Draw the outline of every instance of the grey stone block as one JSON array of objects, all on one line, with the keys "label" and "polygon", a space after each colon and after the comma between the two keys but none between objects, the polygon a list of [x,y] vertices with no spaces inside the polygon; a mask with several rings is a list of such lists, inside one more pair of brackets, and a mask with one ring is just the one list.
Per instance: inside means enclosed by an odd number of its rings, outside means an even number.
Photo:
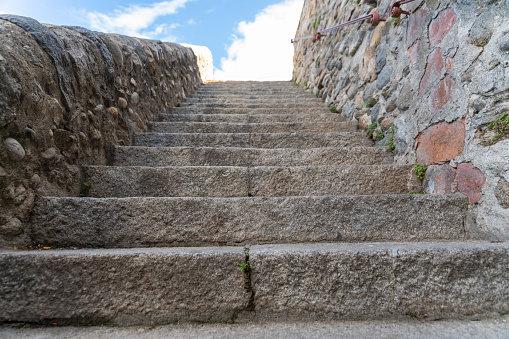
[{"label": "grey stone block", "polygon": [[317,106],[312,108],[306,107],[283,107],[283,106],[267,108],[268,107],[256,108],[252,107],[248,109],[244,108],[207,107],[194,107],[190,106],[184,107],[177,107],[169,109],[169,113],[174,114],[253,114],[257,115],[262,114],[298,114],[321,113],[326,113],[330,110],[324,105],[321,107]]},{"label": "grey stone block", "polygon": [[362,133],[358,132],[354,133],[339,132],[329,133],[304,133],[255,133],[233,134],[229,133],[217,134],[186,134],[178,133],[174,134],[164,133],[139,133],[135,134],[135,146],[170,147],[238,147],[261,148],[296,148],[305,149],[325,147],[371,146],[372,142]]},{"label": "grey stone block", "polygon": [[28,232],[33,243],[56,247],[129,247],[229,245],[306,242],[333,242],[462,240],[471,238],[464,227],[468,203],[464,195],[407,195],[354,196],[225,198],[126,198],[122,199],[68,198],[39,198],[36,203],[34,218]]},{"label": "grey stone block", "polygon": [[187,105],[183,105],[180,107],[187,108],[194,108],[198,109],[211,108],[238,108],[245,109],[268,108],[284,109],[303,108],[307,108],[311,110],[317,108],[319,109],[325,106],[323,103],[316,103],[312,104],[306,102],[306,104],[290,102],[282,102],[279,100],[275,100],[266,103],[254,101],[251,103],[198,103]]},{"label": "grey stone block", "polygon": [[227,197],[250,196],[292,196],[315,195],[359,195],[382,194],[405,194],[413,190],[410,184],[414,175],[413,166],[383,165],[345,165],[341,166],[265,167],[221,167],[205,166],[183,167],[139,167],[87,166],[83,168],[85,181],[91,185],[87,195],[93,197]]},{"label": "grey stone block", "polygon": [[346,119],[339,114],[333,113],[310,113],[308,114],[162,114],[160,119],[164,122],[218,122],[241,123],[252,123],[295,122],[342,122]]},{"label": "grey stone block", "polygon": [[252,266],[252,287],[255,292],[255,313],[257,318],[273,321],[279,319],[371,319],[402,316],[410,314],[426,314],[431,317],[438,317],[480,314],[494,312],[505,314],[509,312],[509,305],[506,301],[509,296],[509,270],[509,244],[473,243],[420,243],[400,244],[383,243],[379,244],[283,245],[252,246],[250,253],[250,262]]},{"label": "grey stone block", "polygon": [[245,260],[242,248],[198,248],[107,250],[41,251],[0,253],[0,267],[2,274],[0,278],[0,322],[30,322],[90,325],[107,324],[122,325],[188,322],[218,322],[233,321],[238,311],[248,307],[249,295],[243,290],[244,279],[236,264]]},{"label": "grey stone block", "polygon": [[276,123],[240,123],[218,122],[158,122],[149,124],[149,131],[159,133],[274,133],[297,132],[356,132],[356,125],[348,122],[323,122],[301,123],[297,122],[289,123],[280,122]]},{"label": "grey stone block", "polygon": [[249,167],[258,166],[309,166],[351,164],[373,165],[378,164],[388,164],[393,162],[393,157],[384,150],[371,147],[329,148],[301,149],[282,148],[276,149],[237,148],[233,147],[203,148],[179,147],[170,148],[148,147],[117,147],[114,156],[114,165],[119,166],[245,166]]}]

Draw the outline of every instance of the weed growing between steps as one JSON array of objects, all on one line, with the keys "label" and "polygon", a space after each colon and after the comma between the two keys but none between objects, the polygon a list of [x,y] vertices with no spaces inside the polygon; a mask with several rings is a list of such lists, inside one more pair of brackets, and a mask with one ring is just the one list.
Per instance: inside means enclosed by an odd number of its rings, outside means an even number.
[{"label": "weed growing between steps", "polygon": [[234,323],[241,313],[246,311],[249,312],[255,312],[255,302],[254,304],[255,297],[255,293],[252,287],[251,274],[253,268],[250,263],[249,252],[249,247],[245,247],[244,251],[245,255],[245,261],[242,263],[235,263],[239,267],[244,276],[244,288],[245,292],[249,294],[249,298],[247,306],[243,309],[235,310],[232,316],[231,322]]},{"label": "weed growing between steps", "polygon": [[83,182],[82,185],[82,187],[79,196],[81,197],[85,197],[89,195],[89,192],[91,188],[91,184],[87,182]]},{"label": "weed growing between steps", "polygon": [[426,171],[428,167],[429,166],[418,164],[414,167],[414,171],[418,178],[422,180],[424,179]]}]

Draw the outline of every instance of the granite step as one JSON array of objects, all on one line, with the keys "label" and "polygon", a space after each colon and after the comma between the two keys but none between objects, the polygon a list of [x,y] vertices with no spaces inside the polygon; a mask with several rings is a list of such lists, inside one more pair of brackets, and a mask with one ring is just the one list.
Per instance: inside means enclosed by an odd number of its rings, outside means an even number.
[{"label": "granite step", "polygon": [[0,292],[2,296],[0,303],[0,323],[10,321],[51,324],[102,325],[164,324],[178,322],[223,322],[235,320],[235,313],[249,305],[249,294],[245,292],[243,275],[235,264],[246,261],[242,248],[216,248],[168,248],[105,250],[16,251],[0,253]]},{"label": "granite step", "polygon": [[144,147],[123,146],[116,148],[112,165],[119,166],[241,166],[249,167],[258,166],[311,166],[351,164],[370,165],[389,164],[393,163],[393,156],[383,148],[365,147],[336,148],[295,149],[291,148],[269,149],[221,147]]},{"label": "granite step", "polygon": [[205,98],[202,96],[195,98],[188,98],[180,105],[185,106],[199,104],[205,104],[209,105],[222,104],[260,104],[272,106],[276,105],[281,105],[289,103],[312,107],[319,105],[324,105],[321,100],[315,97],[307,95],[308,96],[296,97],[292,98],[286,97],[277,98],[262,96],[251,98],[247,96],[223,97],[211,97]]},{"label": "granite step", "polygon": [[249,254],[249,261],[252,266],[251,285],[254,292],[255,318],[275,321],[279,319],[291,320],[312,319],[318,320],[335,319],[347,319],[356,320],[401,317],[409,314],[426,315],[431,319],[437,319],[494,313],[507,314],[509,310],[507,299],[509,292],[509,243],[390,243],[368,244],[309,244],[253,246]]},{"label": "granite step", "polygon": [[282,102],[278,100],[271,100],[273,101],[261,102],[257,101],[247,102],[240,102],[226,103],[222,102],[210,103],[201,103],[181,104],[181,108],[194,108],[198,109],[211,108],[232,108],[251,109],[264,108],[287,109],[300,108],[309,110],[326,108],[324,103],[312,103],[308,102],[302,103],[290,101],[291,102]]},{"label": "granite step", "polygon": [[298,99],[308,99],[311,101],[321,102],[321,100],[314,95],[310,93],[301,91],[295,93],[291,94],[284,95],[276,93],[253,93],[247,92],[240,96],[233,96],[227,93],[196,93],[196,92],[192,94],[186,99],[186,103],[189,100],[193,101],[206,100],[230,100],[234,99],[251,100],[255,100],[278,99],[284,101],[290,101]]},{"label": "granite step", "polygon": [[228,167],[208,166],[180,167],[88,166],[83,167],[84,180],[91,185],[87,195],[91,197],[214,197],[275,196],[324,195],[348,195],[405,194],[412,192],[419,192],[421,184],[413,172],[413,166],[405,165],[343,165],[337,166],[262,167]]},{"label": "granite step", "polygon": [[236,198],[206,198],[202,197],[160,198],[75,198],[42,197],[36,200],[34,219],[27,233],[34,244],[60,248],[112,247],[214,246],[275,243],[415,241],[430,241],[465,240],[472,237],[472,233],[465,225],[468,206],[467,198],[461,194],[451,195],[405,195],[256,197]]},{"label": "granite step", "polygon": [[324,147],[339,147],[372,146],[372,143],[363,132],[344,132],[322,133],[310,133],[305,132],[301,133],[239,133],[235,134],[229,133],[149,133],[135,133],[135,146],[161,147],[232,147],[255,148],[293,148],[306,149]]},{"label": "granite step", "polygon": [[275,107],[269,108],[265,107],[248,109],[244,108],[207,107],[201,107],[203,108],[187,106],[189,107],[176,107],[168,109],[168,114],[242,114],[259,115],[263,114],[276,115],[301,114],[317,114],[330,113],[330,110],[325,105],[322,107],[309,108],[303,107],[296,107],[292,108],[284,107]]},{"label": "granite step", "polygon": [[254,133],[275,133],[298,132],[316,132],[320,133],[335,132],[355,132],[357,129],[356,123],[350,122],[316,122],[306,123],[300,122],[286,123],[282,122],[276,123],[240,123],[218,122],[153,122],[148,125],[149,132],[164,133]]},{"label": "granite step", "polygon": [[509,243],[460,242],[452,243],[396,243],[370,244],[305,244],[252,246],[249,251],[249,275],[240,271],[237,265],[247,260],[241,247],[73,250],[22,251],[0,253],[1,293],[0,322],[10,321],[89,325],[148,325],[183,322],[215,322],[296,320],[363,319],[397,318],[412,314],[424,314],[433,319],[500,313],[509,314],[509,304],[504,296],[509,295]]},{"label": "granite step", "polygon": [[302,123],[313,122],[344,122],[347,120],[342,116],[335,113],[320,113],[298,114],[245,114],[161,114],[161,122],[217,122],[240,123],[293,123],[298,122]]}]

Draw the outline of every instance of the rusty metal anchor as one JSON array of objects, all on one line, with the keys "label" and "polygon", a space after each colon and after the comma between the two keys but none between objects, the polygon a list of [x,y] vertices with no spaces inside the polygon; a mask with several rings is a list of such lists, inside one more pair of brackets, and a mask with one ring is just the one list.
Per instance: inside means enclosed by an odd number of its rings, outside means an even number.
[{"label": "rusty metal anchor", "polygon": [[391,17],[395,18],[399,18],[402,14],[409,15],[410,15],[410,12],[403,10],[399,7],[402,5],[416,0],[401,0],[399,1],[395,1],[391,4],[390,9],[390,13]]}]

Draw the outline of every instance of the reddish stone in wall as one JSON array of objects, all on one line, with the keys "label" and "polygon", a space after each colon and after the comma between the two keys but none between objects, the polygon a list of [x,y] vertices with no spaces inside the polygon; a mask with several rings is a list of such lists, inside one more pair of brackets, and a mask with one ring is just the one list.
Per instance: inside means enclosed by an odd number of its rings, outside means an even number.
[{"label": "reddish stone in wall", "polygon": [[450,99],[453,91],[455,87],[455,83],[453,79],[448,75],[447,75],[432,92],[429,99],[429,108],[431,112],[435,113],[439,111]]},{"label": "reddish stone in wall", "polygon": [[465,143],[465,127],[464,118],[451,123],[441,122],[429,127],[420,134],[417,139],[418,143],[416,153],[418,163],[428,164],[427,165],[440,163],[452,160],[453,159],[462,154]]},{"label": "reddish stone in wall", "polygon": [[431,85],[436,79],[440,77],[442,69],[444,68],[444,64],[443,55],[440,49],[436,49],[428,56],[427,67],[424,75],[420,83],[419,92],[421,96]]},{"label": "reddish stone in wall", "polygon": [[427,192],[435,194],[452,194],[457,192],[457,188],[456,177],[457,170],[449,165],[445,164],[443,165],[433,165],[429,166],[427,171],[425,183],[426,189]]},{"label": "reddish stone in wall", "polygon": [[430,23],[429,30],[429,36],[431,48],[435,46],[442,41],[444,37],[448,34],[456,22],[457,18],[455,11],[449,8],[441,12],[437,18]]},{"label": "reddish stone in wall", "polygon": [[421,8],[412,14],[409,18],[407,28],[407,43],[411,43],[418,35],[424,23],[426,18],[426,14],[427,14],[425,10]]},{"label": "reddish stone in wall", "polygon": [[458,185],[459,191],[468,197],[469,203],[476,203],[480,201],[482,197],[482,188],[486,180],[486,179],[480,170],[476,168],[470,163],[460,163],[458,167],[456,178]]},{"label": "reddish stone in wall", "polygon": [[409,50],[410,58],[410,63],[412,64],[416,63],[418,58],[421,42],[420,40],[416,40],[418,41],[412,45]]}]

